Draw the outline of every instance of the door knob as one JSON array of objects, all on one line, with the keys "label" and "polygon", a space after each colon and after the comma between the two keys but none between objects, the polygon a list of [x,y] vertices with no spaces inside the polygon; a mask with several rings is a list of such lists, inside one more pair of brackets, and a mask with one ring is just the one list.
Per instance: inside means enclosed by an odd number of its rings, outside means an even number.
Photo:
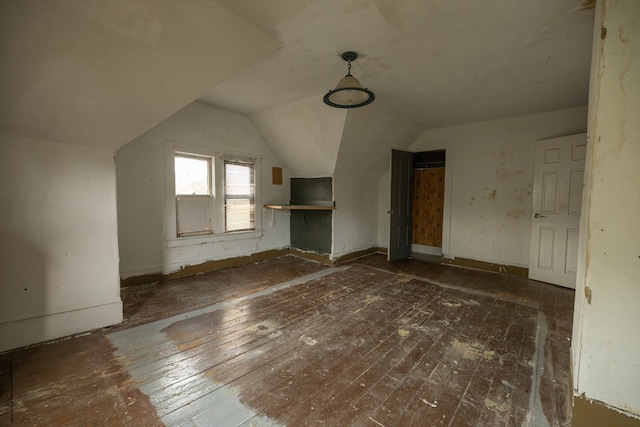
[{"label": "door knob", "polygon": [[536,218],[544,218],[547,216],[541,215],[539,213],[535,213],[534,216]]}]

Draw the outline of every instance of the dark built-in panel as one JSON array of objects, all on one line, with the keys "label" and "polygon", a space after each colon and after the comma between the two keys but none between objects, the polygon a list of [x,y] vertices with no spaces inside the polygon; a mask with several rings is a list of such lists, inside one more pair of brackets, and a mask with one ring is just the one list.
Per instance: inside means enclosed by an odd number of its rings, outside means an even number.
[{"label": "dark built-in panel", "polygon": [[327,254],[331,253],[331,245],[332,211],[291,211],[290,223],[291,237],[291,243],[292,247],[305,250],[310,250]]},{"label": "dark built-in panel", "polygon": [[[291,245],[295,248],[330,254],[332,241],[332,211],[298,210],[292,210],[290,220]],[[332,183],[332,177],[324,177],[320,178],[291,178],[291,205],[333,206]]]},{"label": "dark built-in panel", "polygon": [[323,177],[321,178],[291,178],[291,196],[290,205],[319,205],[323,206],[333,204],[332,185],[332,177]]},{"label": "dark built-in panel", "polygon": [[436,168],[445,167],[445,161],[446,159],[445,150],[438,150],[434,151],[419,152],[413,153],[413,168],[415,169]]}]

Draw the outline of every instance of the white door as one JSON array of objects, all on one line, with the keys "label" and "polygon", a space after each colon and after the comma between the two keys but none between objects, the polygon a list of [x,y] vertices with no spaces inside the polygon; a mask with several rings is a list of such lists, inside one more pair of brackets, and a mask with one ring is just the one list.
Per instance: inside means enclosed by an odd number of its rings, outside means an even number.
[{"label": "white door", "polygon": [[529,278],[575,289],[579,230],[586,149],[586,134],[577,134],[564,137],[538,141],[536,144],[533,191],[533,216],[531,222],[531,230]]}]

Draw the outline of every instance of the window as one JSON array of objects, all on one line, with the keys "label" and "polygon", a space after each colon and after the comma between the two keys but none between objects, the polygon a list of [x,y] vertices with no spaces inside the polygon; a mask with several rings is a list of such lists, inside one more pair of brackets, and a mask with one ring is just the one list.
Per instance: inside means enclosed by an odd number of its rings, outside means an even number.
[{"label": "window", "polygon": [[207,195],[211,194],[211,180],[210,176],[211,166],[211,158],[206,157],[176,154],[175,161],[175,184],[176,194],[187,195]]},{"label": "window", "polygon": [[167,182],[176,190],[167,194],[170,212],[166,235],[179,238],[217,236],[216,239],[223,238],[235,239],[249,236],[250,232],[260,232],[260,218],[256,207],[259,203],[259,196],[256,192],[256,176],[258,176],[259,164],[256,158],[221,153],[216,150],[182,144],[180,146],[167,144],[167,167],[174,168],[174,176]]},{"label": "window", "polygon": [[255,195],[254,166],[253,162],[227,159],[224,162],[225,186],[224,192],[225,214],[225,230],[228,232],[255,229]]},{"label": "window", "polygon": [[213,234],[212,219],[213,196],[211,175],[212,169],[212,159],[208,157],[176,153],[174,162],[175,168],[176,216],[176,229],[178,237]]}]

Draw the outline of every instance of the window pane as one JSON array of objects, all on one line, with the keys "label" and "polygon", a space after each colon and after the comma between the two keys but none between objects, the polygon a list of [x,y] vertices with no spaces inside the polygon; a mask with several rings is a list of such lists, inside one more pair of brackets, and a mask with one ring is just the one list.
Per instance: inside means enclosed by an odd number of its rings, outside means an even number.
[{"label": "window pane", "polygon": [[207,195],[181,195],[176,197],[176,205],[177,237],[207,234],[212,234],[213,232],[211,221],[211,196]]},{"label": "window pane", "polygon": [[251,199],[228,199],[226,205],[226,231],[232,231],[245,230],[254,228],[253,213],[254,208]]},{"label": "window pane", "polygon": [[254,175],[254,164],[246,162],[227,160],[225,164],[225,215],[226,231],[234,231],[255,229]]},{"label": "window pane", "polygon": [[200,158],[181,156],[176,155],[175,160],[175,182],[176,194],[189,195],[206,195],[210,194],[210,180],[209,176],[210,166],[210,159],[206,158]]},{"label": "window pane", "polygon": [[252,174],[253,165],[247,164],[243,164],[225,163],[225,195],[245,195],[252,194],[253,190],[253,172]]}]

